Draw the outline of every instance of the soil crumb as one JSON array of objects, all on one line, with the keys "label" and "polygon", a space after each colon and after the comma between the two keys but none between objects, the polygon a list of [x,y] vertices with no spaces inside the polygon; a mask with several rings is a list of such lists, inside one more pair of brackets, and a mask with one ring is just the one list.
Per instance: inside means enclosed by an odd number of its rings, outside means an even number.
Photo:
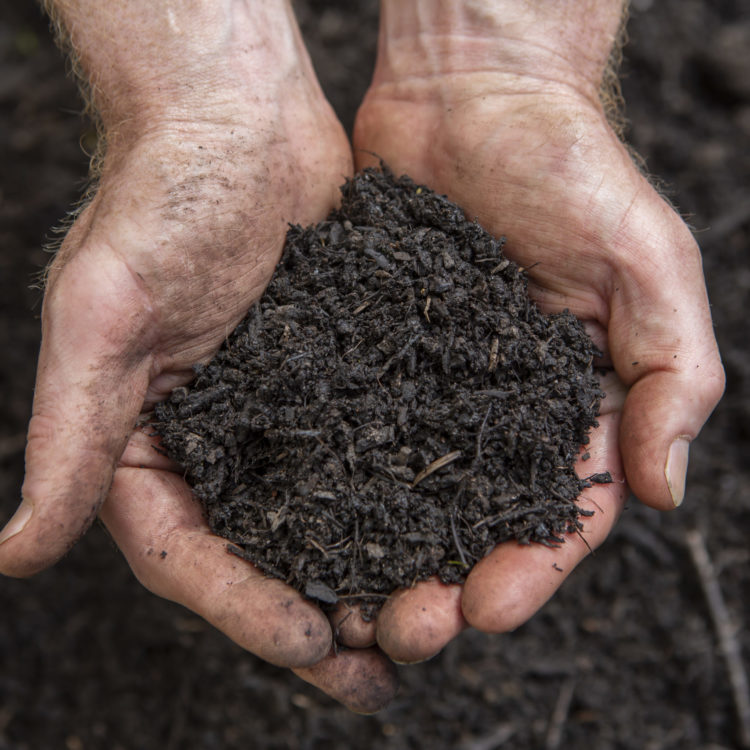
[{"label": "soil crumb", "polygon": [[450,201],[404,176],[397,179],[386,167],[362,171],[342,187],[342,206],[316,227],[290,227],[282,260],[266,292],[207,366],[196,366],[194,384],[178,388],[155,409],[154,426],[167,453],[184,467],[187,479],[204,505],[211,530],[231,542],[230,550],[324,605],[351,597],[365,605],[363,617],[371,616],[391,591],[437,574],[443,582],[459,582],[496,544],[510,539],[554,545],[582,526],[576,499],[591,481],[609,481],[605,474],[581,480],[572,468],[597,415],[602,394],[591,365],[596,349],[579,321],[568,312],[544,316],[527,296],[527,275],[502,253],[504,240],[492,237]]}]

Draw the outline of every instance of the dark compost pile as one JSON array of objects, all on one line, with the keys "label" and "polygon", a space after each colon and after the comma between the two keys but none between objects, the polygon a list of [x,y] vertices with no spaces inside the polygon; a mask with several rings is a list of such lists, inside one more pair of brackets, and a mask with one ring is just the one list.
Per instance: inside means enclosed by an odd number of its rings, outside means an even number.
[{"label": "dark compost pile", "polygon": [[361,172],[343,187],[343,205],[318,226],[290,228],[281,264],[260,303],[253,307],[208,367],[197,367],[193,386],[179,388],[156,409],[155,426],[168,453],[185,467],[189,481],[205,506],[212,530],[231,541],[240,555],[318,600],[334,604],[339,596],[383,594],[436,574],[445,582],[461,582],[472,565],[501,541],[560,543],[564,534],[581,526],[575,500],[588,482],[577,477],[572,465],[595,420],[602,394],[591,366],[595,350],[579,321],[568,312],[545,317],[528,298],[525,274],[501,252],[503,243],[466,218],[459,207],[406,177],[396,179],[387,169]]}]

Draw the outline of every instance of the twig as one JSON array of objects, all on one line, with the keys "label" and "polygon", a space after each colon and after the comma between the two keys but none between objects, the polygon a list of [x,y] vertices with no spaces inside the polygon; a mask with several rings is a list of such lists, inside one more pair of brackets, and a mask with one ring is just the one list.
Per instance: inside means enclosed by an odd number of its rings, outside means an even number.
[{"label": "twig", "polygon": [[419,483],[436,471],[451,463],[462,456],[460,449],[449,453],[435,460],[424,469],[417,474],[411,485],[412,488],[416,487]]},{"label": "twig", "polygon": [[457,550],[460,557],[461,563],[465,569],[469,567],[469,566],[457,533],[455,522],[455,513],[451,513],[451,528],[454,541]]},{"label": "twig", "polygon": [[720,649],[728,671],[739,724],[740,743],[743,748],[750,748],[750,691],[747,674],[744,668],[740,644],[736,636],[738,630],[732,623],[732,619],[723,597],[718,578],[701,533],[697,529],[687,531],[685,535],[686,543],[697,571],[715,629],[718,635]]},{"label": "twig", "polygon": [[566,722],[568,717],[576,683],[575,677],[570,677],[565,680],[560,688],[558,695],[549,723],[546,735],[545,744],[545,750],[556,750],[560,747]]},{"label": "twig", "polygon": [[483,434],[490,412],[492,408],[492,402],[488,407],[484,418],[481,425],[477,436],[476,445],[476,452],[475,456],[477,461],[479,461],[481,454],[481,443]]},{"label": "twig", "polygon": [[341,629],[345,622],[351,617],[354,612],[353,608],[349,608],[345,616],[341,619],[334,623],[333,641],[333,645],[334,653],[337,655],[339,651],[339,644],[340,646],[339,638],[341,631]]},{"label": "twig", "polygon": [[576,528],[575,531],[585,545],[588,549],[592,557],[595,555],[595,551],[590,545],[581,532],[580,528]]},{"label": "twig", "polygon": [[499,358],[499,340],[496,336],[492,338],[490,349],[488,367],[488,372],[492,373],[496,370]]}]

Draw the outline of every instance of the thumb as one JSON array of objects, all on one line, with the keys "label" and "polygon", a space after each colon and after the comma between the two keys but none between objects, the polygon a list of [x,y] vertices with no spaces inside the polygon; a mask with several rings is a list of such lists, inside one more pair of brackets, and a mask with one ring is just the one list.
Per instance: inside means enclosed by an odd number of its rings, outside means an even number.
[{"label": "thumb", "polygon": [[610,346],[617,373],[630,388],[624,405],[620,433],[620,442],[627,481],[636,496],[648,505],[665,511],[680,505],[684,496],[689,447],[721,397],[724,387],[724,374],[715,341],[698,248],[686,227],[680,223],[669,251],[654,247],[640,251],[639,270],[630,269],[629,281],[616,284],[610,326]]},{"label": "thumb", "polygon": [[129,269],[110,250],[82,249],[69,260],[50,285],[45,300],[42,319],[42,339],[32,417],[29,425],[23,500],[17,512],[0,533],[0,573],[15,576],[28,576],[54,563],[71,548],[92,523],[108,491],[116,464],[140,411],[148,384],[152,358],[144,340],[151,318],[146,296]]}]

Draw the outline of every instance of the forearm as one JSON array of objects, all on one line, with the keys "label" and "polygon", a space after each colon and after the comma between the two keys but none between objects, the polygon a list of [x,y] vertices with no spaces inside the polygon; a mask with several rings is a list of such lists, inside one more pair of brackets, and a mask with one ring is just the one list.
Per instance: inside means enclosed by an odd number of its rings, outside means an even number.
[{"label": "forearm", "polygon": [[390,67],[386,74],[397,77],[410,69],[418,74],[439,74],[492,69],[501,72],[546,80],[574,80],[597,91],[625,14],[626,0],[415,0],[405,3],[400,0],[381,0],[380,59]]},{"label": "forearm", "polygon": [[202,110],[220,105],[257,78],[268,82],[269,68],[284,76],[299,60],[300,41],[287,0],[260,0],[244,2],[197,0],[44,0],[45,7],[59,29],[64,45],[68,47],[93,104],[107,129],[180,112],[189,112],[198,119]]}]

